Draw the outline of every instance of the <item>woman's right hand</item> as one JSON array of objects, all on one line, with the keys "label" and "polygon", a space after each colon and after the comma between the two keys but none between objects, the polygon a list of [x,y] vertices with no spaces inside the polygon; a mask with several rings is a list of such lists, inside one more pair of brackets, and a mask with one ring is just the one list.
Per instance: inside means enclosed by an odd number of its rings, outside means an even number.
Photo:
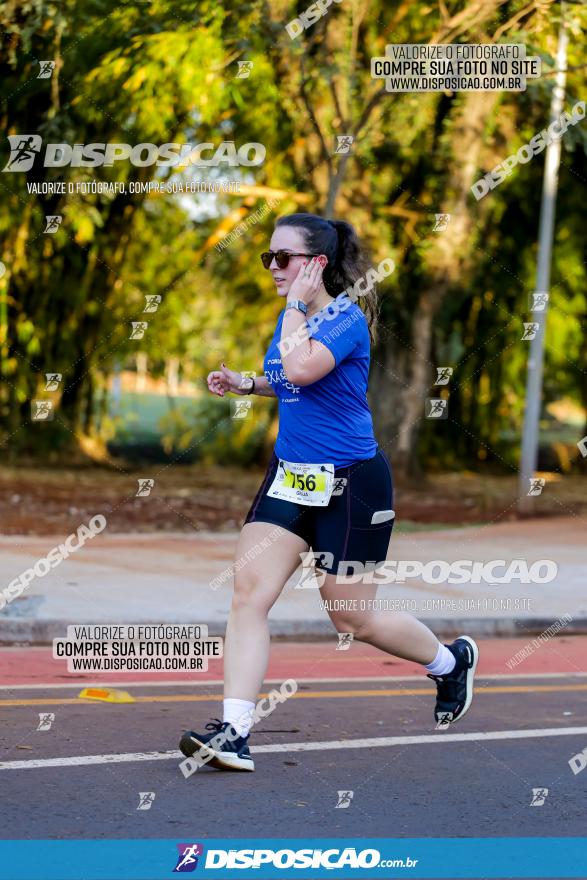
[{"label": "woman's right hand", "polygon": [[231,392],[238,395],[245,395],[247,391],[241,389],[242,374],[228,369],[223,363],[219,371],[213,371],[208,374],[207,382],[210,392],[219,396],[224,396],[226,392]]}]

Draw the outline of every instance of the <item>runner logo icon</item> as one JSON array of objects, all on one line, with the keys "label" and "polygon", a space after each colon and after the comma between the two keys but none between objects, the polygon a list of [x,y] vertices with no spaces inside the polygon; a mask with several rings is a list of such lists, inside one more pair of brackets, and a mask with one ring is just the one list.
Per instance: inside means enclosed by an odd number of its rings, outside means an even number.
[{"label": "runner logo icon", "polygon": [[35,161],[35,157],[39,154],[42,144],[42,138],[38,135],[9,135],[8,138],[11,151],[9,159],[3,171],[27,171],[31,169]]},{"label": "runner logo icon", "polygon": [[198,862],[198,857],[203,855],[203,845],[198,843],[184,843],[176,845],[179,853],[177,863],[172,872],[182,873],[193,872],[197,866]]}]

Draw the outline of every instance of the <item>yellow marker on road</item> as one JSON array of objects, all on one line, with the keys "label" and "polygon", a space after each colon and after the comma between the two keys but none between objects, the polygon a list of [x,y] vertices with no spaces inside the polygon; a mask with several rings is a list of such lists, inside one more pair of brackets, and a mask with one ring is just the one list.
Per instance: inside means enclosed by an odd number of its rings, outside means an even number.
[{"label": "yellow marker on road", "polygon": [[[156,703],[209,702],[222,700],[222,693],[204,694],[155,695],[132,697],[125,692],[116,689],[86,688],[76,698],[46,697],[27,699],[0,699],[0,709],[6,707],[48,705],[80,705],[79,698],[86,698],[97,700],[107,700],[104,694],[109,693],[124,694],[124,699],[110,699],[109,702]],[[436,694],[436,689],[425,687],[405,688],[302,691],[292,695],[292,699],[335,698],[350,698],[427,696]],[[539,693],[557,692],[587,692],[587,683],[573,684],[537,685],[512,685],[480,686],[476,688],[476,694],[518,693],[533,696]],[[267,697],[267,693],[260,693],[259,698]]]},{"label": "yellow marker on road", "polygon": [[114,703],[134,703],[135,699],[127,692],[122,690],[111,688],[84,688],[77,697],[82,698]]}]

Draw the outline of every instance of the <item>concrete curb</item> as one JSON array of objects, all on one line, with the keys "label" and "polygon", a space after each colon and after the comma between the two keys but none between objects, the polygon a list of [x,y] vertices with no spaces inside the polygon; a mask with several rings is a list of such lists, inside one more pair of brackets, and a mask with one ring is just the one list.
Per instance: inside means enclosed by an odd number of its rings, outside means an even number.
[{"label": "concrete curb", "polygon": [[[557,618],[432,618],[420,617],[422,621],[442,640],[454,639],[462,633],[481,638],[536,637],[552,626]],[[12,619],[0,619],[0,647],[24,645],[50,645],[54,637],[65,637],[67,627],[73,621]],[[276,639],[295,641],[308,641],[334,639],[334,630],[329,621],[304,621],[270,620],[271,635]],[[560,632],[564,635],[587,635],[587,616],[572,619]],[[209,627],[209,634],[213,636],[224,636],[226,620],[199,620]],[[184,624],[185,620],[165,621],[165,623]],[[146,621],[133,621],[160,625],[161,621]],[[112,625],[117,625],[121,621],[112,621]]]}]

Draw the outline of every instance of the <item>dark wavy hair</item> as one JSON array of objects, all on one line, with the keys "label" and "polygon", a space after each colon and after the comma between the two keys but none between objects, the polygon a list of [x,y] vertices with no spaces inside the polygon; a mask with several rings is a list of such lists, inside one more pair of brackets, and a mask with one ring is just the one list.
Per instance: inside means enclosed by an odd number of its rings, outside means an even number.
[{"label": "dark wavy hair", "polygon": [[[277,218],[276,227],[288,226],[300,229],[304,236],[308,251],[313,254],[325,254],[328,258],[328,264],[323,273],[323,281],[325,289],[334,298],[344,290],[353,286],[356,281],[365,275],[371,264],[353,226],[346,221],[330,220],[308,213],[294,213]],[[367,320],[371,342],[375,343],[378,314],[378,302],[376,289],[374,285],[371,291],[355,300],[361,305]]]}]

